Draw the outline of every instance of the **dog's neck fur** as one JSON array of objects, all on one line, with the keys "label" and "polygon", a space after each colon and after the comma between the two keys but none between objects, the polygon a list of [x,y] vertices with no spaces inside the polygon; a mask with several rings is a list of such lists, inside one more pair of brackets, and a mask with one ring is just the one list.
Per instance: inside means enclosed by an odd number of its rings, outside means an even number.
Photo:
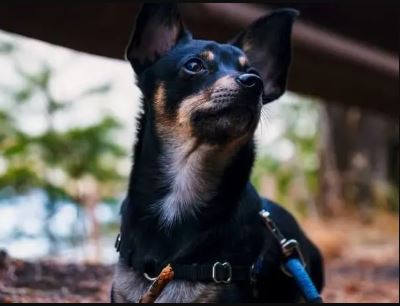
[{"label": "dog's neck fur", "polygon": [[[158,160],[161,171],[161,178],[160,187],[165,188],[169,190],[165,197],[161,199],[154,207],[160,214],[160,218],[161,224],[165,227],[170,227],[176,222],[180,222],[187,217],[193,217],[197,218],[197,214],[206,203],[213,199],[223,171],[232,154],[223,148],[206,144],[196,144],[195,140],[191,139],[184,141],[163,141],[162,146],[162,152]],[[223,153],[227,153],[225,157]]]},{"label": "dog's neck fur", "polygon": [[[138,142],[135,146],[134,166],[132,170],[130,187],[128,196],[132,199],[138,198],[145,203],[135,201],[134,205],[141,206],[139,210],[143,213],[157,215],[159,223],[162,227],[168,228],[185,220],[198,219],[201,214],[201,210],[213,209],[214,201],[224,201],[223,190],[228,187],[229,193],[237,194],[244,189],[249,177],[254,155],[253,140],[249,140],[244,144],[239,145],[232,142],[223,146],[197,143],[194,139],[182,141],[176,138],[162,139],[157,133],[153,117],[149,110],[145,112],[139,120]],[[244,154],[247,162],[250,156],[251,163],[239,164]],[[231,172],[234,167],[235,178],[228,176],[226,172]],[[135,188],[135,182],[140,182],[140,186],[146,185],[146,188]],[[238,171],[239,167],[242,175],[238,177]],[[235,186],[235,190],[230,188]]]}]

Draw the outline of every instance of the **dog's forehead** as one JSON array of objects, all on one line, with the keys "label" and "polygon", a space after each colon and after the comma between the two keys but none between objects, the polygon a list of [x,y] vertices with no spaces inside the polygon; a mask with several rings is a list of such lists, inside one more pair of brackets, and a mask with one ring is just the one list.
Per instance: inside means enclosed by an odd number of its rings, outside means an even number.
[{"label": "dog's forehead", "polygon": [[192,39],[180,45],[178,45],[176,55],[183,54],[190,54],[197,55],[201,54],[205,52],[210,52],[214,55],[219,57],[235,59],[244,56],[244,52],[240,49],[232,45],[228,44],[219,43],[214,41],[204,40],[198,40]]}]

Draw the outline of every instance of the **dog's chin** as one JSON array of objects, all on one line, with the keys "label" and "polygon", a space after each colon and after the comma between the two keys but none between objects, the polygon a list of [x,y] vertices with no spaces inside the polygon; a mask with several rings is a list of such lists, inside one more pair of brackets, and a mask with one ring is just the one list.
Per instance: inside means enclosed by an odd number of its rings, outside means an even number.
[{"label": "dog's chin", "polygon": [[197,111],[192,116],[191,120],[194,136],[202,142],[213,144],[225,144],[239,139],[243,140],[250,139],[253,135],[259,119],[259,112],[246,106],[232,106],[230,107],[217,107],[210,109]]}]

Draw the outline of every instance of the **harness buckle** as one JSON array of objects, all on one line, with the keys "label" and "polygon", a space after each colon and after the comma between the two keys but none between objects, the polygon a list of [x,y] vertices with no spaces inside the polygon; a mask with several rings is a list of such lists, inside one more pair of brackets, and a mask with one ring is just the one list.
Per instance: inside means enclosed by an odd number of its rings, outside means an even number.
[{"label": "harness buckle", "polygon": [[[229,262],[225,262],[223,263],[219,262],[215,262],[212,268],[212,279],[213,279],[215,283],[223,283],[227,284],[231,282],[232,278],[232,268]],[[218,279],[217,276],[217,268],[221,268],[228,272],[227,275],[228,276],[224,279]]]}]

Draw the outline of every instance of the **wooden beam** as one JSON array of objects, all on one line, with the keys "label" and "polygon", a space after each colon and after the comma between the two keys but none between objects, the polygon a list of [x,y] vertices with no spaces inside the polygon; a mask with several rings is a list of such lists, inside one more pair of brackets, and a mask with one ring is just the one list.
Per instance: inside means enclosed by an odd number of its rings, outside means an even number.
[{"label": "wooden beam", "polygon": [[[399,91],[398,86],[399,68],[397,55],[379,49],[379,46],[369,46],[363,43],[304,22],[300,16],[294,25],[293,38],[293,58],[288,86],[289,90],[303,94],[318,97],[328,102],[335,102],[355,105],[395,116],[399,114]],[[141,4],[129,2],[74,3],[60,2],[12,4],[12,1],[5,4],[0,2],[0,29],[20,34],[77,50],[104,56],[122,59],[126,43],[137,12]],[[226,41],[258,17],[265,14],[267,10],[259,5],[238,3],[185,3],[180,5],[185,22],[195,37],[220,41]],[[362,13],[362,9],[355,13]]]},{"label": "wooden beam", "polygon": [[128,2],[96,2],[84,1],[80,2],[68,1],[41,2],[37,3],[31,2],[13,4],[12,2],[2,3],[0,0],[0,29],[33,38],[41,40],[57,45],[93,54],[120,59],[123,59],[125,47],[129,36],[130,30],[134,23],[134,19],[141,5],[140,3]]},{"label": "wooden beam", "polygon": [[[348,61],[368,66],[372,69],[389,75],[393,77],[398,77],[399,73],[398,58],[397,54],[392,54],[382,50],[375,46],[369,46],[327,30],[308,24],[301,20],[301,14],[299,20],[295,24],[293,31],[293,36],[294,44],[301,46],[308,47],[313,46],[315,52],[328,53],[334,56],[340,57]],[[198,4],[181,4],[181,8],[186,16],[187,22],[201,24],[200,18],[204,16],[213,18],[213,21],[225,26],[228,24],[230,28],[242,29],[258,18],[272,11],[262,6],[239,3],[200,3]],[[227,35],[222,31],[220,37]],[[225,17],[221,21],[221,16]]]}]

